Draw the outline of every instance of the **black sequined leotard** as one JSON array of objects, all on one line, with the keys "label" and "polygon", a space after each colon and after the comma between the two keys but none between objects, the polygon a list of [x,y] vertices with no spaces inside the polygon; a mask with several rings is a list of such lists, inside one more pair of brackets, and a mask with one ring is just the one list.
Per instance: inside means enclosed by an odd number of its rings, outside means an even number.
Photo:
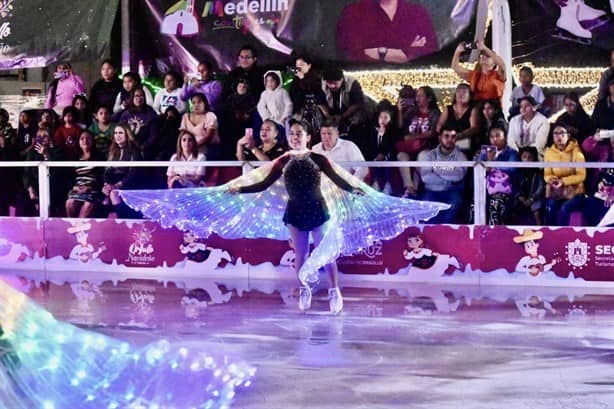
[{"label": "black sequined leotard", "polygon": [[262,182],[241,188],[240,193],[253,193],[265,190],[270,186],[283,174],[289,198],[283,218],[284,223],[289,224],[303,231],[309,231],[325,223],[330,217],[328,209],[320,188],[321,171],[325,173],[336,185],[347,191],[352,191],[353,187],[335,172],[327,158],[319,154],[310,152],[302,155],[287,154],[277,159],[274,164],[271,172]]}]

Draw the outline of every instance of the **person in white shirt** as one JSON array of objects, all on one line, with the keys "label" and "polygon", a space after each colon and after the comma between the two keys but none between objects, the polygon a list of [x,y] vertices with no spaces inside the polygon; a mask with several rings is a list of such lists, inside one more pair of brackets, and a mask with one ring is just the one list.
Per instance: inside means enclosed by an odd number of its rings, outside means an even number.
[{"label": "person in white shirt", "polygon": [[[312,147],[312,151],[323,155],[338,163],[348,161],[366,161],[359,148],[353,142],[339,138],[339,131],[337,125],[331,121],[325,121],[320,128],[321,142]],[[368,173],[368,167],[353,167],[343,166],[356,177],[362,181]]]},{"label": "person in white shirt", "polygon": [[510,121],[508,133],[508,145],[513,149],[517,151],[524,147],[531,146],[536,147],[541,162],[542,161],[547,142],[550,125],[548,119],[542,114],[537,111],[537,103],[533,97],[528,96],[519,99],[520,115],[513,117]]},{"label": "person in white shirt", "polygon": [[[167,171],[167,183],[169,188],[177,188],[196,187],[204,185],[204,179],[206,170],[204,166],[187,166],[178,164],[170,166]],[[177,145],[177,152],[171,157],[170,161],[176,162],[205,161],[206,159],[205,155],[198,152],[195,135],[188,131],[182,130],[178,138]]]},{"label": "person in white shirt", "polygon": [[520,84],[513,89],[511,99],[512,106],[510,109],[510,116],[512,117],[517,115],[520,113],[519,100],[524,97],[529,96],[533,97],[538,104],[537,109],[540,109],[545,99],[545,96],[541,87],[537,85],[533,84],[534,75],[532,69],[526,65],[519,69],[519,80]]},{"label": "person in white shirt", "polygon": [[157,114],[163,114],[169,106],[174,106],[179,112],[181,114],[185,113],[186,109],[186,104],[181,98],[181,78],[177,73],[170,71],[164,75],[164,88],[157,93],[154,100],[153,107]]}]

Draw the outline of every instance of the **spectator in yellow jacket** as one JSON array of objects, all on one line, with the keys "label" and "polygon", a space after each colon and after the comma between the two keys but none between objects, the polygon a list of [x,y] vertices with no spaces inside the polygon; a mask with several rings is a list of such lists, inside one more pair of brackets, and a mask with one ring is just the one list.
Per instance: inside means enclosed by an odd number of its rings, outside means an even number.
[{"label": "spectator in yellow jacket", "polygon": [[[545,220],[547,225],[568,225],[571,212],[580,208],[585,200],[585,191],[584,184],[586,177],[586,168],[557,168],[544,168],[544,179],[546,183],[546,209]],[[585,162],[584,156],[577,141],[571,135],[570,128],[562,124],[556,124],[553,130],[553,143],[544,153],[544,162]]]}]

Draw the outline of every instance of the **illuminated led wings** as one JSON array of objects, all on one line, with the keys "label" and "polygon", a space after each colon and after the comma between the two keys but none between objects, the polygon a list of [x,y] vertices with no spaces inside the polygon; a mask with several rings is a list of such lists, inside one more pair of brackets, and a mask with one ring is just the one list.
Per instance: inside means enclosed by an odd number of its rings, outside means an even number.
[{"label": "illuminated led wings", "polygon": [[0,279],[0,407],[13,409],[30,408],[58,409],[63,408],[121,408],[204,407],[213,408],[230,407],[237,388],[249,386],[256,370],[241,363],[232,363],[225,357],[215,357],[203,351],[203,342],[175,343],[161,340],[140,348],[133,347],[127,343],[55,320],[51,314],[31,301],[23,294],[13,289]]},{"label": "illuminated led wings", "polygon": [[[207,237],[213,233],[228,239],[245,238],[264,238],[288,240],[289,234],[282,220],[288,197],[282,177],[267,190],[257,193],[233,195],[227,192],[230,186],[247,186],[261,181],[271,172],[272,164],[267,164],[224,185],[210,188],[122,191],[121,195],[126,204],[141,212],[147,217],[158,221],[165,227],[175,226],[182,230],[190,230],[200,237]],[[331,215],[322,244],[316,248],[299,273],[299,278],[306,283],[318,281],[317,272],[320,267],[332,261],[341,254],[349,255],[377,241],[393,238],[410,226],[432,217],[449,206],[441,203],[416,201],[398,198],[378,192],[354,177],[338,165],[333,164],[334,170],[353,185],[362,189],[366,195],[360,196],[340,189],[327,177],[323,175],[321,188]]]}]

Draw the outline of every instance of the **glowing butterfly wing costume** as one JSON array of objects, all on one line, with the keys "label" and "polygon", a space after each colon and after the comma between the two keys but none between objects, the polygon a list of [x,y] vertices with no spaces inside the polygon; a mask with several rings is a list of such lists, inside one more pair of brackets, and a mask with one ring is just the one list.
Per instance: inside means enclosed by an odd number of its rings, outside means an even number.
[{"label": "glowing butterfly wing costume", "polygon": [[[256,193],[230,194],[227,189],[232,186],[251,186],[261,183],[273,172],[277,161],[250,172],[221,186],[206,188],[158,190],[121,191],[121,195],[126,204],[141,212],[147,217],[159,221],[163,227],[175,226],[182,230],[189,230],[204,239],[213,233],[228,239],[247,238],[266,238],[282,240],[289,240],[289,233],[283,221],[289,197],[283,178],[279,178],[265,190]],[[380,240],[386,240],[397,236],[410,226],[432,217],[450,207],[444,203],[416,201],[394,197],[378,192],[356,178],[339,166],[331,163],[334,173],[354,187],[360,187],[366,194],[359,195],[343,190],[328,177],[322,177],[320,188],[330,215],[322,242],[316,247],[299,272],[299,279],[305,283],[317,282],[319,268],[333,261],[340,255],[350,255]]]},{"label": "glowing butterfly wing costume", "polygon": [[175,407],[229,408],[237,388],[249,386],[256,370],[241,363],[231,363],[225,358],[216,358],[203,352],[201,343],[171,343],[165,340],[158,341],[141,348],[134,348],[127,343],[55,320],[51,314],[34,303],[0,279],[0,407],[13,409],[40,408],[50,409],[71,408],[151,408]]}]

